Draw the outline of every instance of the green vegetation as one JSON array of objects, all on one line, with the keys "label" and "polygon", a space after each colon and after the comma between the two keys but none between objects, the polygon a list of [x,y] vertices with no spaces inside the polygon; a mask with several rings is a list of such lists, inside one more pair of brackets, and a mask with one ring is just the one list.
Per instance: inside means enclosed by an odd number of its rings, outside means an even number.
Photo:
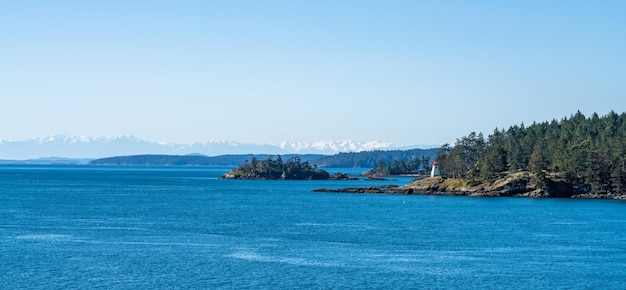
[{"label": "green vegetation", "polygon": [[[422,159],[425,158],[432,160],[438,152],[438,148],[434,148],[432,149],[421,149],[399,150],[394,150],[384,151],[380,150],[357,152],[340,153],[330,156],[323,156],[314,162],[320,166],[327,167],[346,167],[369,168],[380,167],[381,161],[384,163],[386,168],[389,164],[393,166],[395,162],[401,162],[402,160],[406,163],[418,158]],[[429,161],[425,163],[429,165]]]},{"label": "green vegetation", "polygon": [[421,158],[416,157],[411,160],[407,161],[403,160],[395,160],[387,163],[382,159],[378,161],[378,165],[365,173],[367,175],[371,175],[386,176],[390,175],[413,174],[427,174],[430,170],[430,157],[425,156],[421,156]]},{"label": "green vegetation", "polygon": [[[225,155],[215,156],[193,155],[137,155],[110,157],[93,160],[88,164],[97,165],[146,165],[169,166],[236,166],[252,158],[261,159],[265,159],[271,156],[267,154],[247,154],[245,155]],[[311,162],[324,156],[325,155],[313,154],[298,155],[294,154],[283,155],[287,158],[298,157],[302,160]]]},{"label": "green vegetation", "polygon": [[222,176],[222,178],[229,179],[252,179],[275,180],[281,179],[290,180],[303,180],[307,179],[312,180],[327,179],[331,176],[325,170],[317,169],[317,165],[312,165],[307,161],[302,162],[299,157],[292,157],[283,163],[280,154],[275,161],[270,155],[265,161],[260,161],[254,157],[250,161],[246,160],[244,164],[230,171]]},{"label": "green vegetation", "polygon": [[541,123],[534,123],[530,126],[513,126],[506,130],[496,130],[486,138],[481,134],[472,133],[457,140],[453,147],[446,144],[440,148],[436,158],[444,178],[466,179],[469,184],[490,183],[517,172],[528,172],[532,183],[539,189],[550,191],[568,192],[573,194],[590,192],[622,194],[626,192],[626,113],[619,115],[614,112],[600,118],[596,113],[588,118],[578,112],[568,118]]},{"label": "green vegetation", "polygon": [[[372,168],[378,166],[381,160],[387,164],[395,162],[397,160],[411,160],[414,158],[424,156],[432,160],[439,149],[437,147],[432,149],[422,149],[400,150],[383,151],[379,150],[373,151],[342,153],[327,156],[318,154],[288,154],[282,155],[282,158],[287,159],[295,157],[299,157],[302,162],[307,161],[318,165],[322,167],[351,167]],[[264,160],[272,156],[268,154],[247,154],[245,155],[226,155],[214,156],[192,155],[136,155],[111,157],[93,160],[88,164],[99,165],[154,165],[165,166],[169,165],[182,166],[237,166],[253,158],[260,160]]]}]

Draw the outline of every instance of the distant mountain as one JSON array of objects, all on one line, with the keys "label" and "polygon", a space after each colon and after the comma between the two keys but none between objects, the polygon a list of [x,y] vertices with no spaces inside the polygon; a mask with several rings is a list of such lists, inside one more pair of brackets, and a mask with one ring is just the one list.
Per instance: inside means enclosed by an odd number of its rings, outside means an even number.
[{"label": "distant mountain", "polygon": [[39,164],[44,165],[55,164],[76,165],[83,164],[87,164],[94,159],[83,158],[85,159],[79,158],[75,159],[71,158],[53,157],[49,157],[47,158],[28,159],[24,160],[0,160],[0,164]]},{"label": "distant mountain", "polygon": [[8,140],[0,140],[0,158],[5,159],[13,159],[17,160],[34,159],[44,157],[57,156],[67,158],[93,158],[118,155],[123,154],[134,154],[157,153],[174,149],[174,146],[144,141],[131,136],[109,137],[77,137],[61,135],[57,135],[43,138],[34,138],[20,141]]},{"label": "distant mountain", "polygon": [[16,141],[0,139],[0,159],[23,160],[54,156],[76,159],[91,158],[100,158],[113,156],[151,154],[168,155],[177,155],[200,154],[210,156],[233,154],[320,154],[329,155],[341,152],[355,152],[377,150],[386,150],[439,147],[437,146],[400,146],[392,143],[375,141],[365,142],[356,142],[348,140],[342,141],[323,141],[307,143],[303,142],[285,142],[278,144],[252,144],[221,140],[216,140],[188,145],[145,141],[129,135],[113,137],[80,137],[60,135]]}]

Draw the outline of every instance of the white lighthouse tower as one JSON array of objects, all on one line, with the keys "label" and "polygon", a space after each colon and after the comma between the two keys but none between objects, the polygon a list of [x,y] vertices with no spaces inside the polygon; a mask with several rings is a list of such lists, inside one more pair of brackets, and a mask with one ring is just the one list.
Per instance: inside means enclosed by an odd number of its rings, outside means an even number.
[{"label": "white lighthouse tower", "polygon": [[434,160],[432,165],[431,176],[432,177],[439,176],[440,174],[440,172],[438,166],[437,160]]}]

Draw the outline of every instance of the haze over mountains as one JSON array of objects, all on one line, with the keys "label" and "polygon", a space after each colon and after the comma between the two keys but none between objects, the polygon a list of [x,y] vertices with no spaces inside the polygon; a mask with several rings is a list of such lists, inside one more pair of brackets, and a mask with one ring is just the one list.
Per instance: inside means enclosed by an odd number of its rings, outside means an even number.
[{"label": "haze over mountains", "polygon": [[420,145],[402,146],[388,142],[371,141],[367,142],[357,142],[348,140],[340,141],[322,141],[309,143],[303,142],[283,142],[279,144],[251,144],[220,140],[214,140],[203,143],[196,143],[191,145],[153,142],[142,140],[130,135],[111,137],[80,137],[61,135],[21,140],[10,140],[0,139],[0,159],[15,160],[23,160],[47,157],[84,158],[100,158],[114,156],[145,154],[167,154],[176,155],[199,154],[211,156],[234,154],[334,154],[341,152],[355,152],[377,150],[398,150],[421,148],[431,148],[438,147],[438,145]]}]

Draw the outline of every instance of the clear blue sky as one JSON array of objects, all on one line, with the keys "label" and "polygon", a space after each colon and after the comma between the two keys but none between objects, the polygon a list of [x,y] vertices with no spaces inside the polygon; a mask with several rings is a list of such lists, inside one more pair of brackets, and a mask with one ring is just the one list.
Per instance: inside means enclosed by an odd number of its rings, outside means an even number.
[{"label": "clear blue sky", "polygon": [[21,139],[61,134],[84,136],[132,135],[151,141],[189,143],[220,139],[251,143],[277,143],[283,141],[351,140],[358,141],[380,140],[406,145],[448,143],[473,131],[487,133],[516,124],[559,119],[579,110],[585,114],[626,111],[626,1],[312,1],[1,1],[0,7],[0,139]]}]

